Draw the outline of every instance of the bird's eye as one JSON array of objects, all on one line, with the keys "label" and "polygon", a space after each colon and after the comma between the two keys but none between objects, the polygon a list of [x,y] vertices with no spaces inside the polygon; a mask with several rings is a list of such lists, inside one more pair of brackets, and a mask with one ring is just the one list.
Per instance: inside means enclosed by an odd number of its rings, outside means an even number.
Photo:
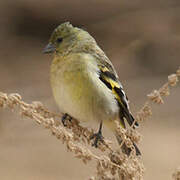
[{"label": "bird's eye", "polygon": [[58,38],[57,41],[57,43],[61,43],[63,39],[62,38]]}]

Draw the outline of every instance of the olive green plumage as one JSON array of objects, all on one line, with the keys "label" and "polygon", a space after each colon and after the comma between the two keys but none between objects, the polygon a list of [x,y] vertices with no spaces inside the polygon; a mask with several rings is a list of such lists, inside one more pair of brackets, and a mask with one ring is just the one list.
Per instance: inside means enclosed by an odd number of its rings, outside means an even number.
[{"label": "olive green plumage", "polygon": [[[116,133],[114,121],[118,119],[122,127],[126,129],[124,120],[126,119],[130,126],[134,121],[134,119],[130,112],[127,97],[120,82],[117,74],[111,62],[97,44],[93,37],[87,32],[79,28],[72,26],[68,21],[58,26],[53,32],[50,38],[49,43],[44,50],[45,53],[55,53],[51,67],[51,85],[55,99],[61,111],[81,121],[94,121],[102,122],[108,126],[115,134],[119,143],[121,143],[121,139]],[[140,152],[135,144],[136,154],[139,156]],[[134,127],[138,125],[136,122]],[[126,151],[129,148],[125,147]]]}]

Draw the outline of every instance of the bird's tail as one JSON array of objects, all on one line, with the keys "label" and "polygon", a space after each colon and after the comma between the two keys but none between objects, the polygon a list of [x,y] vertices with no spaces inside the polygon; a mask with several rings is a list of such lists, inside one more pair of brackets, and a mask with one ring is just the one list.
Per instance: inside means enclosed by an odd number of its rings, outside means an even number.
[{"label": "bird's tail", "polygon": [[[132,150],[130,149],[132,148],[128,148],[124,142],[122,146],[122,151],[129,156]],[[133,141],[133,145],[135,149],[136,153],[137,156],[141,155],[141,153],[139,149],[135,143]],[[115,135],[117,140],[119,144],[120,146],[122,142],[122,141],[121,137],[119,137],[121,136],[116,133]]]}]

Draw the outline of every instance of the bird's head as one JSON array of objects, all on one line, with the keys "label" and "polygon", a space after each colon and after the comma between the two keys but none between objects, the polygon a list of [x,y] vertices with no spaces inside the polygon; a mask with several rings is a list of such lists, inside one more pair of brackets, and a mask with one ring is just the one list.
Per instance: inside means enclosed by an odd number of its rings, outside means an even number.
[{"label": "bird's head", "polygon": [[48,45],[44,48],[43,53],[52,53],[56,52],[58,53],[62,52],[72,45],[76,40],[78,35],[79,31],[83,31],[81,29],[74,27],[68,22],[65,22],[57,27],[53,32],[50,38]]}]

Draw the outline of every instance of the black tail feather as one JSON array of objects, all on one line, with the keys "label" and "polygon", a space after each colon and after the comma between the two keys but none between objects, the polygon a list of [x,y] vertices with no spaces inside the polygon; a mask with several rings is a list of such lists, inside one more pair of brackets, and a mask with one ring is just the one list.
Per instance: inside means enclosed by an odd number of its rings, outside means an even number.
[{"label": "black tail feather", "polygon": [[128,109],[119,103],[118,103],[120,107],[120,114],[119,112],[121,120],[124,116],[125,117],[127,121],[130,126],[133,124],[134,123],[134,124],[133,129],[134,128],[139,126],[138,122],[133,123],[135,122],[133,121],[135,120],[131,113],[130,113]]},{"label": "black tail feather", "polygon": [[[135,120],[133,116],[129,113],[128,112],[127,116],[125,112],[125,117],[131,127],[132,123],[133,124],[133,122],[136,127],[140,126],[139,125],[138,122],[135,122],[135,124],[134,121]],[[134,126],[132,127],[135,128]]]},{"label": "black tail feather", "polygon": [[[122,151],[129,156],[132,150],[130,149],[132,148],[128,148],[125,143],[122,145]],[[140,150],[139,149],[135,143],[133,141],[133,145],[135,149],[137,157],[138,156],[142,155],[141,154]],[[121,137],[117,134],[115,134],[117,140],[119,144],[120,146],[122,142],[122,141]]]}]

